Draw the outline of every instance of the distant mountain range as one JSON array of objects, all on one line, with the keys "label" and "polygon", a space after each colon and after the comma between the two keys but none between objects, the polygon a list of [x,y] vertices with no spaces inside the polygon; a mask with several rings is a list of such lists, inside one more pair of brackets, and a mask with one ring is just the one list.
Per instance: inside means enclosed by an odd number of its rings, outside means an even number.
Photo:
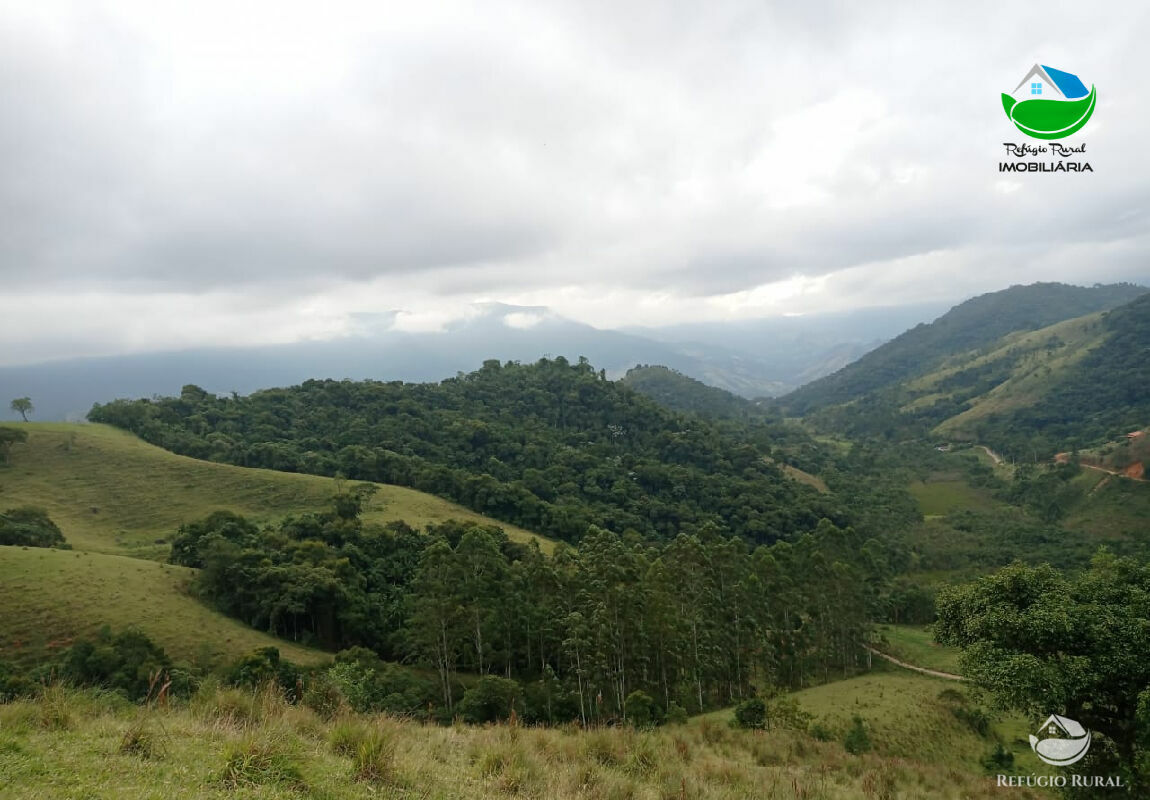
[{"label": "distant mountain range", "polygon": [[0,413],[8,418],[7,398],[29,396],[34,400],[37,420],[82,419],[93,404],[119,398],[177,394],[184,384],[195,384],[213,392],[246,394],[262,388],[293,385],[312,378],[399,380],[409,382],[437,381],[474,369],[486,360],[531,362],[545,356],[585,357],[615,379],[639,363],[661,364],[707,383],[749,397],[779,394],[843,366],[912,324],[931,318],[944,309],[928,306],[649,329],[603,330],[562,317],[548,308],[485,304],[469,318],[450,324],[442,332],[408,332],[393,330],[394,312],[356,317],[356,335],[340,339],[254,347],[217,348],[76,359],[0,368]]}]

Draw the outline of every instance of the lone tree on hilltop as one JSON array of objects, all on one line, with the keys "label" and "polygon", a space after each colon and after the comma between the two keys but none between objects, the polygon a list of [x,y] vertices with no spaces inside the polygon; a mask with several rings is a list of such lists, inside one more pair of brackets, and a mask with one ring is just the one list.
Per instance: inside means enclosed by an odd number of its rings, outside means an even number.
[{"label": "lone tree on hilltop", "polygon": [[29,397],[24,397],[13,399],[10,404],[11,410],[19,412],[24,422],[28,421],[28,413],[34,412],[34,407]]}]

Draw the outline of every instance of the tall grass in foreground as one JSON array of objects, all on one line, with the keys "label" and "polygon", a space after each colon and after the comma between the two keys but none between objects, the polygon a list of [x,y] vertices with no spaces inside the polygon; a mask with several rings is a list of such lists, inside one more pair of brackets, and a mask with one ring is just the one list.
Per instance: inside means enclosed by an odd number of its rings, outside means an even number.
[{"label": "tall grass in foreground", "polygon": [[[0,796],[7,798],[106,797],[255,798],[555,798],[683,800],[744,800],[748,798],[861,799],[1002,797],[988,778],[963,765],[919,762],[872,753],[851,756],[837,742],[822,742],[800,733],[735,730],[716,717],[648,731],[619,728],[584,730],[572,725],[557,728],[436,726],[379,715],[339,714],[328,721],[268,690],[245,692],[208,686],[188,702],[149,708],[151,731],[163,731],[164,748],[154,748],[144,757],[120,746],[137,720],[140,709],[98,694],[55,687],[37,699],[0,705]],[[1011,800],[1041,796],[1013,788]]]}]

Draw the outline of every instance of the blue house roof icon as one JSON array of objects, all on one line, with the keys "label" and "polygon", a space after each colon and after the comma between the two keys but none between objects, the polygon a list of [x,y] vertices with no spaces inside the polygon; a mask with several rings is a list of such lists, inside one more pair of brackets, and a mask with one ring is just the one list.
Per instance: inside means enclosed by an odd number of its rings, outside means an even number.
[{"label": "blue house roof icon", "polygon": [[1015,92],[1034,77],[1041,79],[1068,100],[1078,99],[1088,95],[1089,91],[1080,79],[1074,74],[1047,66],[1035,64],[1015,89]]}]

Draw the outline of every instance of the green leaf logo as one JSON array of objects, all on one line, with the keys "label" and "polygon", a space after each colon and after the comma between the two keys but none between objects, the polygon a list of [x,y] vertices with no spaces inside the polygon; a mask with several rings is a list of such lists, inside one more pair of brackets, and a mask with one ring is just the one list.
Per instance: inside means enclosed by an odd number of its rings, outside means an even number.
[{"label": "green leaf logo", "polygon": [[1049,140],[1060,139],[1074,134],[1088,122],[1095,108],[1097,93],[1094,85],[1088,90],[1076,75],[1036,63],[1012,93],[1001,95],[1004,110],[1008,117],[1021,132],[1033,138]]}]

